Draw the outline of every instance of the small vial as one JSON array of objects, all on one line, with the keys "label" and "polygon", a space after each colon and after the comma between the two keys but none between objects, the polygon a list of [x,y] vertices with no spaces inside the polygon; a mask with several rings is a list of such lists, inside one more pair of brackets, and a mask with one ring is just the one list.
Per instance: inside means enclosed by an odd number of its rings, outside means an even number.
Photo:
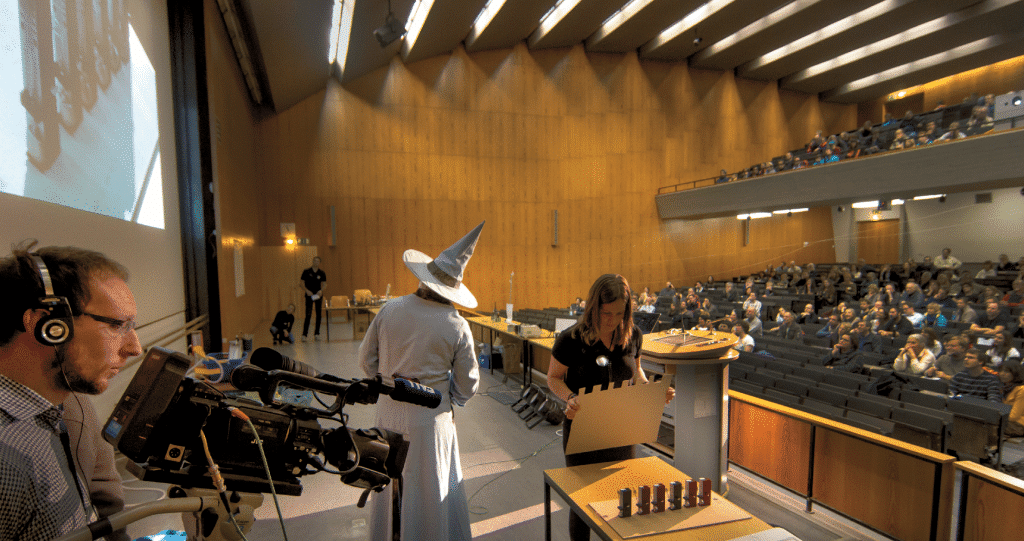
[{"label": "small vial", "polygon": [[637,507],[637,515],[646,515],[650,513],[651,509],[651,487],[647,485],[643,485],[638,488]]},{"label": "small vial", "polygon": [[697,480],[689,479],[685,481],[684,508],[691,508],[697,506],[697,499],[698,485]]},{"label": "small vial", "polygon": [[699,506],[710,506],[712,501],[712,487],[711,480],[706,478],[700,478],[698,481],[700,485]]},{"label": "small vial", "polygon": [[626,518],[630,517],[632,513],[632,491],[628,488],[623,488],[618,491],[619,499],[619,503],[618,507],[619,511],[619,517]]},{"label": "small vial", "polygon": [[652,512],[657,513],[664,512],[666,508],[666,492],[665,485],[660,483],[653,485],[653,493]]},{"label": "small vial", "polygon": [[668,502],[670,510],[677,510],[682,508],[683,492],[683,484],[677,480],[670,483],[669,496]]}]

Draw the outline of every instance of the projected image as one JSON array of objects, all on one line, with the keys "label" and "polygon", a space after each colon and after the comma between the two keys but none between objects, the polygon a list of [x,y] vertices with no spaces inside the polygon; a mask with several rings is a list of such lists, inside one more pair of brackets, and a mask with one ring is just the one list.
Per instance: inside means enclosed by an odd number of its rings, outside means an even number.
[{"label": "projected image", "polygon": [[155,70],[131,23],[125,0],[96,2],[80,0],[0,0],[0,191],[54,203],[159,228],[164,228]]}]

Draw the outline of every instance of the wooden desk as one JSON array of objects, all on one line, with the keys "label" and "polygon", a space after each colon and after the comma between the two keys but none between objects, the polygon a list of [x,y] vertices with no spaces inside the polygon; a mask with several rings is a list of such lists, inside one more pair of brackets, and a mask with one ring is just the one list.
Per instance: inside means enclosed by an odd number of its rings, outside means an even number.
[{"label": "wooden desk", "polygon": [[[543,330],[540,338],[528,339],[508,331],[508,325],[504,319],[494,323],[489,316],[477,316],[475,317],[465,317],[471,326],[478,328],[481,332],[479,337],[480,341],[489,343],[493,348],[495,337],[501,337],[505,352],[503,359],[505,374],[514,373],[522,364],[524,386],[532,385],[532,373],[534,362],[534,347],[545,348],[549,354],[554,341],[553,333]],[[494,364],[492,361],[491,367],[492,373]]]},{"label": "wooden desk", "polygon": [[[353,340],[362,338],[362,334],[357,331],[357,325],[364,322],[367,327],[373,318],[380,310],[380,306],[339,306],[335,307],[326,307],[326,339],[330,342],[330,324],[332,311],[341,311],[347,314],[348,319],[352,321],[353,331]],[[357,321],[357,315],[367,315],[364,321]],[[365,327],[361,330],[365,334]]]},{"label": "wooden desk", "polygon": [[[590,503],[616,499],[619,488],[668,483],[675,480],[682,481],[690,477],[655,456],[622,461],[545,470],[544,479],[545,540],[551,541],[551,488],[555,490],[569,505],[571,512],[577,512],[602,540],[623,540],[608,523],[590,507]],[[755,517],[743,520],[699,528],[671,532],[638,538],[644,541],[651,540],[707,541],[727,540],[773,528]]]}]

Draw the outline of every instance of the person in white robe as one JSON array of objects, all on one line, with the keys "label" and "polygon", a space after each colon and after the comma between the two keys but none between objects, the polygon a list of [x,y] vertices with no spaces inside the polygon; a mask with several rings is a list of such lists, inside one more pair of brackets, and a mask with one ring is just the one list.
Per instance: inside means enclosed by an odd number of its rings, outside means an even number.
[{"label": "person in white robe", "polygon": [[404,541],[427,540],[471,540],[470,522],[456,430],[454,406],[464,406],[479,388],[479,373],[472,334],[468,323],[458,312],[453,303],[474,309],[478,302],[462,281],[466,264],[472,255],[482,227],[482,223],[435,259],[415,250],[406,250],[402,260],[421,282],[416,293],[389,300],[370,324],[359,350],[361,366],[368,376],[382,375],[385,379],[403,377],[433,388],[442,395],[439,408],[431,409],[395,401],[382,395],[377,403],[376,426],[404,434],[409,442],[408,455],[403,470],[400,491],[394,482],[382,492],[372,494],[369,539],[393,539],[392,507],[396,491],[400,493],[400,538]]}]

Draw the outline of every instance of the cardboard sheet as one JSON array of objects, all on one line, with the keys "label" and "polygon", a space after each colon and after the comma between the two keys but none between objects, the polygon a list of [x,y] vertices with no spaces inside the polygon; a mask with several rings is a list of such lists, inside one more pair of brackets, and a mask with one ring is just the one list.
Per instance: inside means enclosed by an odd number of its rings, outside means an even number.
[{"label": "cardboard sheet", "polygon": [[658,382],[595,391],[578,395],[580,408],[574,419],[566,450],[566,454],[572,454],[629,445],[648,443],[656,440],[665,404],[665,399],[670,378],[663,378]]},{"label": "cardboard sheet", "polygon": [[[623,538],[632,538],[702,527],[748,519],[751,515],[717,494],[713,494],[711,506],[686,508],[623,518],[618,517],[618,502],[613,500],[591,503],[590,507],[596,512]],[[633,513],[637,512],[634,505]]]}]

